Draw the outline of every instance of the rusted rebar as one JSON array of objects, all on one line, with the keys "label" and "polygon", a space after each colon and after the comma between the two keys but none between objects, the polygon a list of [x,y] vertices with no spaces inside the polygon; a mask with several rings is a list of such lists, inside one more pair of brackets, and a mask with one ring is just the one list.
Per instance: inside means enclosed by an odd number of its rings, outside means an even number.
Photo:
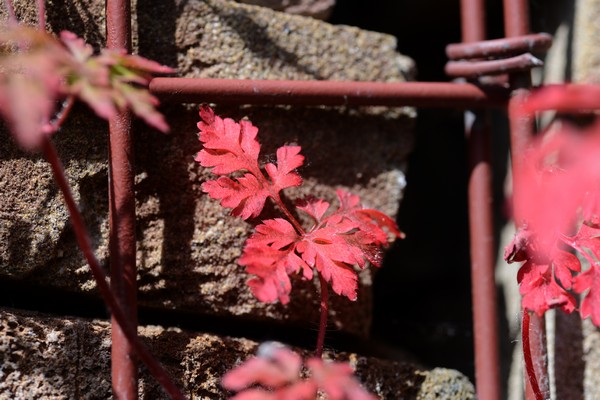
[{"label": "rusted rebar", "polygon": [[[501,395],[499,365],[499,356],[497,332],[497,311],[495,291],[492,204],[492,176],[489,116],[483,109],[475,112],[467,111],[465,115],[465,133],[467,138],[469,157],[469,174],[468,189],[472,296],[475,364],[475,382],[478,399],[499,400]],[[485,2],[481,0],[461,0],[461,17],[462,39],[464,43],[479,42],[485,39]]]},{"label": "rusted rebar", "polygon": [[211,79],[171,78],[154,78],[150,83],[150,91],[162,101],[199,103],[204,102],[212,102],[224,104],[252,104],[323,105],[347,105],[351,106],[370,105],[405,106],[459,108],[481,108],[505,106],[508,92],[503,88],[478,86],[471,84],[466,84],[419,82],[379,82],[255,80]]},{"label": "rusted rebar", "polygon": [[446,47],[446,54],[450,60],[454,60],[480,58],[490,58],[503,57],[527,53],[543,52],[549,49],[552,43],[552,36],[546,33],[537,33],[523,36],[508,38],[479,41],[472,43],[461,43],[451,44]]},{"label": "rusted rebar", "polygon": [[[117,116],[109,120],[110,143],[109,160],[109,200],[111,288],[127,318],[133,325],[137,326],[136,242],[135,229],[134,156],[131,129],[131,114],[127,112],[119,112]],[[113,316],[112,327],[111,368],[113,393],[117,399],[138,399],[137,379],[137,361],[132,347],[117,321]],[[131,5],[129,0],[106,0],[106,22],[107,48],[131,51]]]},{"label": "rusted rebar", "polygon": [[523,71],[528,71],[535,67],[539,67],[543,66],[543,61],[528,53],[503,59],[479,61],[451,61],[446,64],[445,71],[448,76],[455,77],[476,78],[485,75],[498,75],[508,73]]}]

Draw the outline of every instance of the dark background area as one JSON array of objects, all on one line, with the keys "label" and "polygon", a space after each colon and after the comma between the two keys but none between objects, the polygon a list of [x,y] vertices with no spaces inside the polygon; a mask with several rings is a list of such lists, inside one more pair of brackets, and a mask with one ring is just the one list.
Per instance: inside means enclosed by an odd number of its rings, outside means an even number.
[{"label": "dark background area", "polygon": [[[416,128],[416,146],[409,160],[406,192],[399,212],[398,224],[408,237],[395,245],[375,281],[375,305],[372,338],[375,346],[392,352],[398,348],[415,356],[417,360],[431,367],[446,367],[460,370],[473,380],[474,375],[467,198],[467,181],[468,169],[463,126],[463,113],[459,110],[419,109]],[[398,51],[415,59],[419,81],[449,81],[443,72],[446,61],[445,46],[450,43],[460,42],[460,2],[456,0],[391,0],[374,2],[365,0],[340,0],[329,22],[336,24],[346,24],[393,35],[398,39]],[[487,16],[488,38],[503,37],[502,1],[487,1]]]}]

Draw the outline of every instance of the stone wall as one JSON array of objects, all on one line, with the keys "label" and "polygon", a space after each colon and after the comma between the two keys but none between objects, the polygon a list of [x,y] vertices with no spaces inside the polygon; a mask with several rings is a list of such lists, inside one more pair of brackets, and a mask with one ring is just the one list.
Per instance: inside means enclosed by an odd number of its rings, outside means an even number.
[{"label": "stone wall", "polygon": [[[297,280],[289,307],[256,302],[244,283],[248,279],[236,262],[253,225],[229,216],[227,211],[200,191],[200,184],[212,176],[192,160],[201,147],[196,137],[197,105],[168,105],[163,108],[173,131],[167,137],[140,124],[136,125],[136,187],[138,222],[138,256],[140,305],[222,316],[235,316],[301,325],[319,320],[314,284]],[[346,26],[334,26],[311,19],[221,0],[168,2],[139,0],[135,6],[135,52],[177,68],[178,76],[247,79],[309,79],[403,81],[414,74],[411,60],[395,52],[395,38]],[[217,113],[237,119],[247,116],[259,127],[264,157],[274,154],[276,148],[289,142],[301,145],[308,164],[300,170],[307,182],[301,188],[285,193],[292,199],[309,194],[333,200],[336,188],[345,188],[360,195],[366,205],[395,216],[404,184],[403,167],[412,142],[413,109],[362,108],[217,107]],[[9,140],[0,142],[0,176],[5,189],[0,196],[0,277],[24,280],[77,292],[95,292],[95,284],[68,227],[68,218],[45,162],[38,157],[19,152]],[[107,127],[85,111],[80,110],[55,138],[70,181],[92,233],[95,249],[100,260],[107,264]],[[48,8],[49,25],[54,31],[73,29],[96,45],[102,44],[103,1],[49,3]],[[372,271],[361,272],[361,289],[357,303],[335,297],[331,320],[336,329],[364,337],[369,331]],[[33,16],[31,9],[18,12]]]},{"label": "stone wall", "polygon": [[[192,160],[201,147],[196,137],[197,105],[168,104],[162,108],[173,131],[166,136],[135,123],[136,163],[137,258],[140,306],[165,312],[182,312],[194,319],[218,317],[224,320],[284,325],[289,329],[316,326],[318,319],[318,294],[313,283],[295,279],[290,305],[263,304],[254,299],[244,282],[248,279],[236,262],[254,224],[234,218],[199,189],[211,174]],[[346,26],[333,26],[319,21],[225,0],[139,0],[133,4],[134,51],[177,69],[177,76],[246,79],[293,79],[401,81],[413,79],[413,61],[396,52],[394,37]],[[216,106],[216,113],[236,119],[248,116],[258,128],[265,158],[283,144],[299,143],[308,163],[300,171],[307,183],[285,193],[291,199],[313,194],[334,201],[337,188],[344,188],[360,195],[365,205],[395,217],[405,184],[404,171],[413,140],[414,109],[408,108],[286,107]],[[63,204],[45,161],[37,155],[24,154],[1,132],[0,155],[0,282],[42,286],[66,293],[86,294],[98,298],[95,282],[76,245]],[[0,374],[0,396],[23,398],[110,398],[109,361],[110,334],[106,322],[1,310],[0,343],[3,359]],[[90,230],[96,254],[108,271],[107,172],[107,126],[81,105],[54,139],[73,190]],[[252,354],[257,344],[248,340],[185,332],[177,328],[143,327],[140,334],[192,398],[217,399],[225,396],[217,381],[224,371]],[[473,399],[473,386],[459,373],[438,368],[428,372],[406,364],[397,364],[340,353],[340,357],[352,360],[363,383],[382,398],[394,399],[403,392],[409,399]],[[71,29],[99,48],[104,42],[104,2],[99,0],[49,0],[47,4],[48,28],[54,32]],[[361,271],[358,301],[352,302],[334,295],[330,317],[331,328],[354,338],[367,338],[371,316],[371,286],[373,270]],[[143,373],[140,386],[141,398],[165,398],[153,379]],[[17,3],[17,16],[29,22],[36,20],[34,8]]]}]

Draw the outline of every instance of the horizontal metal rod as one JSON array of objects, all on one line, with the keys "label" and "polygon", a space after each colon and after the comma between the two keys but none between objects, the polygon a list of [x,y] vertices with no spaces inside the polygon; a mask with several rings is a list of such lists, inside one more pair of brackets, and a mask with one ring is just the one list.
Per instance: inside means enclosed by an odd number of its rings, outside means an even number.
[{"label": "horizontal metal rod", "polygon": [[550,48],[552,44],[552,36],[546,32],[515,37],[474,42],[475,43],[463,43],[451,44],[446,47],[446,53],[449,59],[453,60],[477,58],[502,57],[514,55],[529,52],[544,52]]},{"label": "horizontal metal rod", "polygon": [[521,71],[528,71],[533,68],[543,66],[543,61],[528,53],[504,59],[484,61],[451,61],[446,64],[445,71],[448,76],[455,77],[473,78],[485,75],[496,75]]},{"label": "horizontal metal rod", "polygon": [[471,84],[420,82],[367,82],[345,81],[305,81],[259,80],[210,79],[192,78],[155,78],[150,82],[149,90],[163,102],[180,102],[197,103],[208,102],[232,104],[305,105],[347,105],[352,106],[371,105],[455,108],[481,108],[506,105],[508,94],[506,89],[495,87],[482,87]]}]

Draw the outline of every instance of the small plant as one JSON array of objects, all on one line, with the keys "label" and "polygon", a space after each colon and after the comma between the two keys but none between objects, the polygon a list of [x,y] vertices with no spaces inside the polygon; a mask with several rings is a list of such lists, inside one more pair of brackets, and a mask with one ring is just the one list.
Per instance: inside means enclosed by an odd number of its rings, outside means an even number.
[{"label": "small plant", "polygon": [[348,363],[328,362],[316,357],[308,359],[305,364],[310,376],[303,378],[302,358],[296,353],[276,342],[266,342],[259,347],[257,356],[252,358],[229,372],[222,378],[222,383],[225,388],[232,391],[241,391],[230,400],[247,400],[316,399],[319,392],[326,394],[330,400],[373,400],[376,398],[364,390],[353,376],[353,370]]},{"label": "small plant", "polygon": [[[533,312],[541,317],[548,309],[555,308],[568,313],[578,311],[583,319],[590,317],[595,326],[600,326],[600,210],[600,125],[597,121],[585,128],[581,128],[564,120],[550,126],[545,135],[535,141],[515,172],[515,208],[520,228],[511,243],[506,249],[504,258],[508,262],[524,262],[517,274],[524,312]],[[557,86],[545,88],[532,95],[519,111],[522,116],[549,109],[572,113],[579,113],[600,107],[598,88],[589,86]],[[526,365],[534,391],[538,399],[543,398],[533,372],[533,362],[528,348],[524,348]],[[524,343],[528,340],[528,315],[524,315],[523,331]],[[587,269],[583,270],[580,259],[587,261]],[[582,299],[579,305],[574,294],[580,294]]]},{"label": "small plant", "polygon": [[[0,54],[0,112],[9,123],[13,134],[20,145],[28,150],[39,149],[43,138],[56,132],[66,118],[76,98],[85,102],[102,118],[107,119],[126,109],[130,109],[154,128],[165,132],[169,129],[162,115],[154,107],[159,103],[145,88],[152,74],[169,73],[172,69],[141,57],[114,50],[104,50],[95,56],[93,49],[73,33],[62,31],[59,39],[44,31],[19,24],[10,24],[0,27],[0,45],[4,51]],[[56,102],[63,102],[62,110],[56,113]]]},{"label": "small plant", "polygon": [[[281,146],[276,153],[277,162],[259,166],[260,145],[256,138],[259,129],[244,119],[239,123],[217,116],[210,107],[203,105],[200,109],[199,138],[204,147],[195,158],[202,166],[212,168],[212,172],[222,177],[203,183],[202,188],[211,197],[220,201],[221,205],[232,210],[232,215],[246,219],[259,217],[269,197],[286,217],[262,220],[248,239],[238,263],[254,276],[247,283],[257,299],[264,302],[279,301],[284,304],[289,303],[291,288],[290,274],[301,274],[303,278],[311,280],[316,272],[320,281],[321,295],[321,314],[316,354],[318,358],[322,355],[328,310],[328,282],[332,286],[334,293],[356,301],[358,285],[355,265],[362,269],[369,263],[380,267],[382,260],[381,248],[389,243],[389,237],[403,237],[395,222],[379,211],[362,208],[359,197],[341,190],[337,191],[339,205],[335,210],[324,200],[311,197],[296,201],[296,210],[305,213],[312,222],[307,229],[301,224],[281,198],[282,189],[302,185],[302,178],[294,171],[305,162],[298,146]],[[341,392],[343,385],[327,390],[329,379],[319,381],[326,376],[339,383],[351,381],[335,378],[338,372],[348,375],[352,369],[346,364],[323,364],[319,358],[308,360],[307,365],[312,372],[312,380],[297,382],[301,362],[299,356],[288,351],[276,350],[269,357],[252,359],[227,375],[222,382],[228,389],[239,390],[255,382],[276,389],[271,396],[283,399],[314,398],[318,386],[333,399],[352,399],[367,398],[351,385],[347,388],[356,394]],[[263,398],[264,389],[250,389],[234,398],[239,399]],[[234,178],[223,175],[236,174]]]}]

